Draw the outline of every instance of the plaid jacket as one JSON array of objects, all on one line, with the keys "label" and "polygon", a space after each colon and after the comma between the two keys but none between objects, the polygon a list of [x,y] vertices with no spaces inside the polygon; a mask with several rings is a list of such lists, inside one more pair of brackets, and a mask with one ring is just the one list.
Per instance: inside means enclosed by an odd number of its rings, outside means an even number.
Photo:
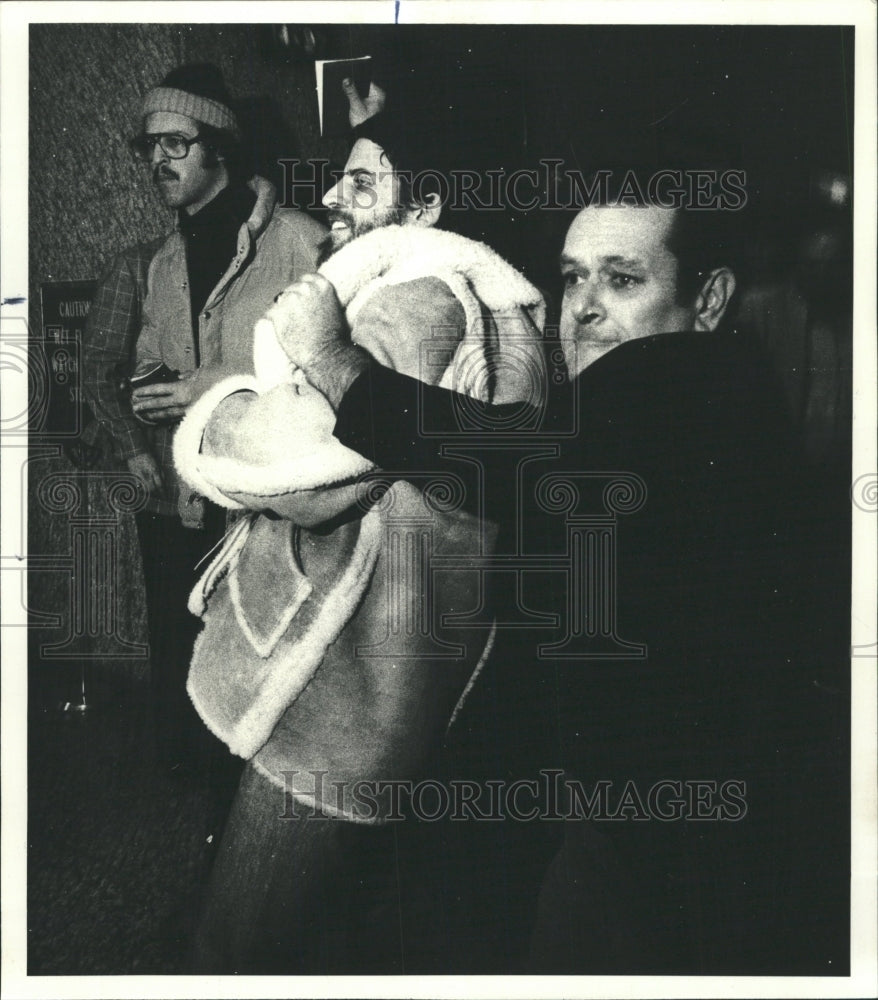
[{"label": "plaid jacket", "polygon": [[[252,372],[253,328],[279,292],[300,277],[315,270],[318,250],[326,231],[320,224],[298,210],[276,207],[274,186],[258,177],[250,183],[258,198],[249,219],[239,229],[236,252],[226,272],[210,294],[198,319],[198,330],[193,330],[184,239],[179,231],[172,232],[159,248],[149,266],[141,329],[137,342],[136,365],[141,369],[161,361],[174,371],[211,373],[215,376]],[[155,454],[160,463],[164,485],[162,500],[171,506],[168,512],[177,512],[187,526],[200,526],[205,502],[183,483],[174,467],[172,444],[177,422],[155,427]],[[200,368],[196,369],[195,356],[200,359]]]},{"label": "plaid jacket", "polygon": [[[158,452],[155,431],[139,423],[134,416],[128,394],[120,388],[120,382],[134,370],[136,344],[141,326],[149,266],[155,254],[164,241],[164,237],[129,247],[116,256],[102,277],[91,306],[86,326],[83,348],[83,391],[96,419],[109,436],[116,457],[123,462],[138,454]],[[176,504],[159,496],[150,496],[145,508],[157,513],[176,514]]]}]

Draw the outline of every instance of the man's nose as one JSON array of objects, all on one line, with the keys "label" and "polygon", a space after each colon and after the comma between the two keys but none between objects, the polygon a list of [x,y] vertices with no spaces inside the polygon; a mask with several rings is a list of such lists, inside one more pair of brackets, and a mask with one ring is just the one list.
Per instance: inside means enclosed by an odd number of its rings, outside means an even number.
[{"label": "man's nose", "polygon": [[577,323],[581,325],[591,325],[599,322],[604,318],[605,314],[598,288],[593,282],[587,281],[580,284],[573,292],[573,300],[571,304],[571,311]]},{"label": "man's nose", "polygon": [[168,162],[168,157],[162,148],[161,144],[157,141],[153,142],[153,143],[150,155],[150,161],[153,166],[155,166],[163,162]]},{"label": "man's nose", "polygon": [[328,209],[338,208],[343,206],[343,188],[344,178],[341,178],[324,196],[321,203]]}]

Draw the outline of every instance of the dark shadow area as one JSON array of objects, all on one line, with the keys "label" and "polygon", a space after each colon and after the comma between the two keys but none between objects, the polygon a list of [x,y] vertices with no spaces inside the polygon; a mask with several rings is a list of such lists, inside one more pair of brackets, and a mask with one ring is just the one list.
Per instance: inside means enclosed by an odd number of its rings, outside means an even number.
[{"label": "dark shadow area", "polygon": [[[311,215],[331,182],[329,169],[316,181],[307,161],[343,164],[342,144],[318,136],[313,60],[372,54],[375,80],[420,112],[410,120],[424,157],[477,178],[503,176],[497,203],[489,183],[444,214],[443,226],[492,246],[546,293],[549,324],[557,323],[562,292],[557,258],[576,208],[545,202],[557,171],[619,170],[632,163],[703,168],[719,162],[746,174],[747,209],[736,328],[766,351],[805,460],[802,482],[788,484],[789,521],[804,555],[798,577],[788,662],[804,665],[797,729],[774,763],[777,774],[816,796],[782,826],[814,869],[820,919],[790,911],[813,974],[843,975],[849,940],[850,689],[851,447],[852,387],[853,29],[844,27],[443,25],[397,27],[373,25],[239,26],[234,49],[220,30],[212,37],[236,92],[258,93],[240,100],[247,168],[285,191],[312,182]],[[37,457],[57,439],[32,422],[29,526],[31,629],[28,724],[28,971],[31,976],[185,974],[201,901],[221,828],[210,769],[163,773],[156,760],[146,660],[119,668],[106,660],[46,663],[36,646],[72,631],[74,558],[70,516],[38,506],[37,491],[50,474],[101,467],[90,426],[68,446],[70,460]],[[40,26],[31,35],[30,266],[33,336],[42,335],[38,287],[49,280],[92,279],[117,249],[169,230],[172,224],[123,148],[139,96],[178,58],[214,58],[215,51],[185,46],[169,26]],[[413,843],[381,842],[403,888],[411,884],[412,925],[428,929],[409,955],[369,972],[497,973],[522,971],[546,870],[564,833],[560,828],[462,829],[423,828]],[[496,730],[462,717],[455,734],[469,779],[530,777],[553,733],[533,732],[538,699],[571,717],[592,696],[553,668],[536,684],[517,635],[501,637],[469,706],[469,718],[493,719]],[[141,564],[132,517],[123,513],[115,540],[121,635],[134,642],[144,629]],[[550,973],[594,971],[577,965],[591,928],[564,926],[543,951],[558,960]],[[790,972],[766,941],[762,964],[726,970],[733,974]],[[381,918],[399,925],[398,900],[376,894]],[[587,862],[604,859],[602,845],[583,842],[571,846]],[[473,955],[441,951],[462,935],[469,934]],[[816,756],[817,732],[832,752]],[[704,148],[713,148],[711,163],[696,161]]]},{"label": "dark shadow area", "polygon": [[[114,678],[112,670],[86,667],[86,711],[75,710],[81,702],[80,667],[35,667],[33,688],[45,695],[33,697],[29,723],[28,848],[28,974],[34,975],[184,974],[202,886],[207,874],[212,844],[207,843],[210,810],[206,775],[160,775],[153,759],[148,700],[145,684]],[[65,698],[45,698],[46,690]]]}]

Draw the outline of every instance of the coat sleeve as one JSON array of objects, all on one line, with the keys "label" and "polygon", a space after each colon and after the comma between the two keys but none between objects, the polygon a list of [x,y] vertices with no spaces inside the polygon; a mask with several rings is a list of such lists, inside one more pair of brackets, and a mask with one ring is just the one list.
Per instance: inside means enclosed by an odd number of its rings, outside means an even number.
[{"label": "coat sleeve", "polygon": [[[482,482],[513,482],[515,450],[491,447],[490,428],[508,426],[508,417],[521,414],[520,404],[495,405],[483,403],[445,388],[426,384],[405,374],[391,370],[373,360],[347,391],[339,407],[333,433],[343,444],[372,461],[383,470],[402,478],[424,473],[449,474],[462,480],[465,498],[463,508],[502,524],[507,517],[507,498],[496,491],[483,491]],[[449,447],[470,442],[479,443],[479,465],[448,455]],[[489,509],[479,509],[475,506],[485,496],[489,502]]]},{"label": "coat sleeve", "polygon": [[147,289],[142,312],[142,323],[136,346],[135,371],[140,371],[164,360],[161,347],[161,332],[159,326],[155,323],[151,306],[149,289]]},{"label": "coat sleeve", "polygon": [[158,244],[153,243],[134,247],[116,257],[102,278],[91,306],[85,332],[83,386],[87,400],[96,418],[109,434],[120,457],[124,460],[149,450],[146,434],[134,417],[127,394],[121,388],[122,379],[132,371],[136,342],[142,325],[147,269]]}]

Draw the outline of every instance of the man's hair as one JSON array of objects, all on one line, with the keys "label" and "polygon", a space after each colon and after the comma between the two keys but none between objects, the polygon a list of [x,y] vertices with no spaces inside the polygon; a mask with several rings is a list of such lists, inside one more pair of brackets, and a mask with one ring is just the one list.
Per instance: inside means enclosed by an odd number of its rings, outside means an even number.
[{"label": "man's hair", "polygon": [[688,304],[694,300],[710,272],[721,267],[726,267],[735,273],[739,273],[740,240],[739,225],[735,212],[719,209],[701,210],[685,208],[671,209],[674,213],[671,228],[666,238],[666,245],[678,262],[677,283],[677,303]]},{"label": "man's hair", "polygon": [[[676,297],[678,304],[691,304],[711,271],[725,266],[738,275],[741,263],[743,211],[719,208],[671,207],[656,204],[673,214],[672,224],[666,238],[666,245],[678,262]],[[612,207],[620,204],[620,184],[625,180],[625,196],[621,203],[633,207],[644,207],[651,204],[644,193],[650,191],[649,182],[657,171],[650,167],[600,169],[584,176],[585,190],[590,193],[585,205],[593,207]],[[698,170],[706,169],[699,161]]]},{"label": "man's hair", "polygon": [[447,164],[435,136],[440,124],[431,118],[433,128],[424,128],[424,119],[431,116],[406,114],[404,110],[389,111],[385,109],[360,124],[353,130],[352,141],[367,139],[381,148],[386,165],[398,175],[400,204],[411,208],[433,194],[442,195],[448,191]]},{"label": "man's hair", "polygon": [[397,175],[400,206],[408,208],[414,208],[421,204],[432,195],[436,194],[442,197],[448,190],[444,186],[444,175],[441,171],[432,169],[415,174],[404,168],[397,168],[393,166],[388,156],[388,162]]},{"label": "man's hair", "polygon": [[205,150],[206,160],[206,165],[213,166],[221,159],[225,162],[229,175],[230,182],[234,183],[246,181],[250,173],[245,164],[242,145],[238,138],[228,130],[220,129],[202,122],[198,122],[198,132]]}]

